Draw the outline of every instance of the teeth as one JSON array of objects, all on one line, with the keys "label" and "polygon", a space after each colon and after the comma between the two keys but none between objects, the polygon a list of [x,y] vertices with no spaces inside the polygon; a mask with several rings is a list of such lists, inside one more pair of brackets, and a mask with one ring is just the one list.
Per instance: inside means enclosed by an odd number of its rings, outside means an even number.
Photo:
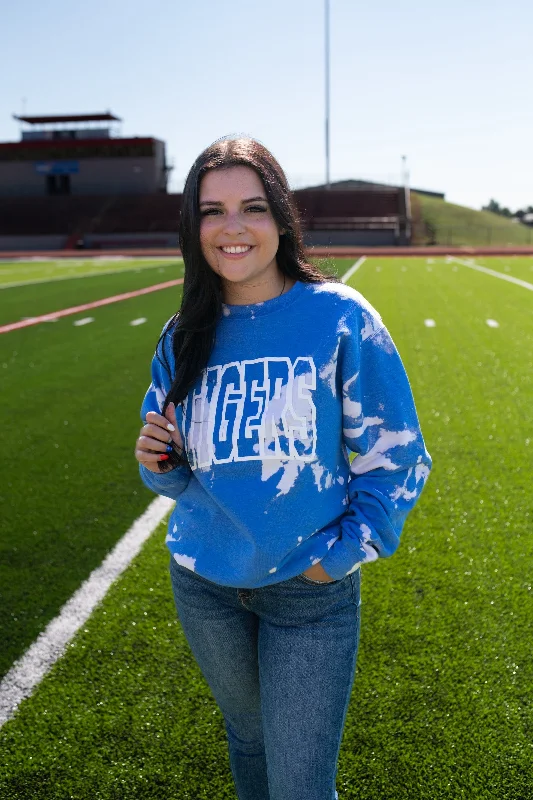
[{"label": "teeth", "polygon": [[241,253],[246,252],[252,248],[249,246],[232,246],[230,247],[222,247],[222,250],[227,253]]}]

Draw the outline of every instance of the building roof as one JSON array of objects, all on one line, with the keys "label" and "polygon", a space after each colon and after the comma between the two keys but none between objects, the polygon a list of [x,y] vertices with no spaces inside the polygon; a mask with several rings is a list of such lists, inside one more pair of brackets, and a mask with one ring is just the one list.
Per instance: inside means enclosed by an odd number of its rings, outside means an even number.
[{"label": "building roof", "polygon": [[[330,182],[330,189],[335,190],[349,190],[361,188],[362,189],[366,189],[370,187],[376,187],[388,189],[397,189],[398,185],[385,184],[372,181],[349,179]],[[305,187],[307,190],[312,189],[322,190],[326,188],[326,184],[321,184]]]},{"label": "building roof", "polygon": [[116,121],[123,121],[108,111],[104,113],[91,114],[69,115],[41,116],[23,116],[13,115],[14,119],[31,124],[61,123],[78,122]]},{"label": "building roof", "polygon": [[[401,186],[363,180],[347,179],[333,182],[330,182],[330,190],[370,190],[374,189],[383,190],[389,189],[392,190],[402,188]],[[445,199],[444,193],[410,187],[410,191],[438,198]],[[326,184],[305,187],[305,190],[326,190]]]},{"label": "building roof", "polygon": [[[131,137],[125,138],[85,139],[25,140],[17,142],[0,142],[0,153],[23,151],[27,152],[36,151],[60,151],[65,154],[70,150],[74,151],[82,149],[119,149],[123,146],[138,145],[144,145],[159,141],[153,137]],[[50,155],[45,158],[63,158],[64,156]]]}]

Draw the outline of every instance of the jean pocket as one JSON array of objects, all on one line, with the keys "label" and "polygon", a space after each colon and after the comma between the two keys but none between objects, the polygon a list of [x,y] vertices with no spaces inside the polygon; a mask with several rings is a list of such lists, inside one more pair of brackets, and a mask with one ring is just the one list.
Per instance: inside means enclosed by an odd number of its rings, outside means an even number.
[{"label": "jean pocket", "polygon": [[327,586],[333,584],[339,583],[342,579],[336,579],[328,581],[319,581],[311,579],[307,576],[303,574],[298,574],[300,575],[295,576],[295,580],[300,581],[309,585],[318,586]]}]

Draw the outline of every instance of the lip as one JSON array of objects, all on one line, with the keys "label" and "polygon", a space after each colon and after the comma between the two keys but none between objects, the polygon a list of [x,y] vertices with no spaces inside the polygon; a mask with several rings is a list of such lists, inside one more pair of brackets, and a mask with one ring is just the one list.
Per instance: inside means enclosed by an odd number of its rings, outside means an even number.
[{"label": "lip", "polygon": [[255,246],[251,245],[247,245],[243,243],[238,244],[240,245],[224,245],[225,247],[236,246],[247,246],[251,248],[243,253],[228,253],[223,250],[221,246],[217,248],[222,254],[226,258],[230,260],[237,260],[243,258],[247,256],[251,253]]}]

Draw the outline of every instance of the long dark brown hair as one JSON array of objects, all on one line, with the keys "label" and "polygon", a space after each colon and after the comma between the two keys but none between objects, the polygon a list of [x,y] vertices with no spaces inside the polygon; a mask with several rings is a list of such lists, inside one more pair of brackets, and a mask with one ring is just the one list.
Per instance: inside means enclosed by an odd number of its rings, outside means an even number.
[{"label": "long dark brown hair", "polygon": [[[276,258],[279,269],[286,276],[305,283],[314,283],[339,280],[332,274],[328,274],[306,260],[301,228],[296,207],[285,174],[274,156],[260,143],[252,138],[239,136],[219,139],[200,154],[189,171],[184,188],[179,226],[179,243],[185,266],[182,302],[180,309],[169,322],[159,339],[156,354],[168,373],[172,383],[162,408],[163,416],[171,401],[177,407],[185,398],[208,363],[215,341],[216,327],[222,313],[222,286],[220,276],[211,269],[202,252],[200,238],[199,188],[202,179],[208,170],[245,166],[252,168],[261,179],[274,220],[284,232],[280,237]],[[175,363],[175,376],[171,375],[170,365],[162,348],[163,362],[158,355],[159,342],[172,329],[172,346]],[[177,466],[188,463],[185,453],[175,447],[167,461],[158,462],[160,472],[165,472]]]}]

